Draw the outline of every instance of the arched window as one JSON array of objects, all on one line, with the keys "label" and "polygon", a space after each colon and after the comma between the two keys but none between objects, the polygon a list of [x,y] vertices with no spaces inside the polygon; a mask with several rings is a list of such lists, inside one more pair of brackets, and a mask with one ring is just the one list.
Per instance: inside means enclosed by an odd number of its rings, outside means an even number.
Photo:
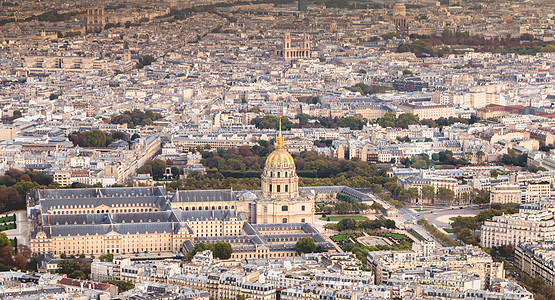
[{"label": "arched window", "polygon": [[[284,205],[284,207],[283,205],[281,210],[284,211],[288,211],[288,206]],[[285,221],[284,223],[286,223]]]},{"label": "arched window", "polygon": [[284,177],[288,177],[288,172],[285,172]]},{"label": "arched window", "polygon": [[277,172],[277,177],[280,178],[280,172]]},{"label": "arched window", "polygon": [[287,218],[283,218],[282,221],[282,223],[287,223]]}]

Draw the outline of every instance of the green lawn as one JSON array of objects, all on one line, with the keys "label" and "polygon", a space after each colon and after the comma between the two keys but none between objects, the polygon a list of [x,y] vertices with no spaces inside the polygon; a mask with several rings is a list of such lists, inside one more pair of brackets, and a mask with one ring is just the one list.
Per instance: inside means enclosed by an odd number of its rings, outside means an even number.
[{"label": "green lawn", "polygon": [[382,235],[386,236],[390,236],[396,239],[408,239],[408,237],[402,234],[392,233],[385,233]]},{"label": "green lawn", "polygon": [[449,220],[451,221],[455,221],[456,217],[450,217]]},{"label": "green lawn", "polygon": [[3,231],[13,229],[15,228],[15,224],[11,223],[13,224],[1,225],[0,226],[0,231]]},{"label": "green lawn", "polygon": [[421,212],[430,211],[433,209],[415,209],[416,212]]},{"label": "green lawn", "polygon": [[337,222],[347,218],[355,219],[353,220],[357,221],[368,220],[368,218],[364,216],[330,216],[328,217],[320,217],[319,220],[326,221],[329,217],[329,221],[337,221]]},{"label": "green lawn", "polygon": [[332,237],[332,240],[336,242],[340,241],[344,241],[349,237],[353,235],[351,234],[340,234],[342,235],[337,235]]},{"label": "green lawn", "polygon": [[455,231],[453,229],[447,228],[443,228],[444,231],[450,234],[451,234]]},{"label": "green lawn", "polygon": [[0,223],[7,223],[12,222],[14,221],[14,217],[12,216],[4,216],[6,217],[1,217],[0,219]]}]

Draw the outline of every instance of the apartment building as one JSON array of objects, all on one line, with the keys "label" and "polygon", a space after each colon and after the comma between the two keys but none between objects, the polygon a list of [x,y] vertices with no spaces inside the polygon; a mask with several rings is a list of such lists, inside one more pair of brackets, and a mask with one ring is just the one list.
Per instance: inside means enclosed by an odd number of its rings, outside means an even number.
[{"label": "apartment building", "polygon": [[555,237],[555,208],[546,208],[548,209],[522,211],[513,215],[504,215],[494,217],[490,220],[485,221],[481,229],[481,247],[496,247],[508,245],[519,245],[526,242],[532,242],[544,240],[553,240]]},{"label": "apartment building", "polygon": [[526,242],[515,247],[515,267],[531,278],[538,276],[542,277],[547,285],[555,286],[555,245],[551,242]]},{"label": "apartment building", "polygon": [[516,203],[521,203],[522,197],[522,193],[520,185],[503,184],[499,184],[491,187],[490,202],[499,204]]}]

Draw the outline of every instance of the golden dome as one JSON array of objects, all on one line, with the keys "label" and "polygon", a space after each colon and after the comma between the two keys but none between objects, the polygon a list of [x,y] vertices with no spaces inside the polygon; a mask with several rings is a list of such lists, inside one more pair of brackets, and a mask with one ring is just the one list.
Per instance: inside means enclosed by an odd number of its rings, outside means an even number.
[{"label": "golden dome", "polygon": [[265,164],[266,168],[281,169],[290,169],[295,167],[295,163],[293,157],[284,149],[277,149],[271,153],[268,157]]},{"label": "golden dome", "polygon": [[293,158],[290,153],[288,153],[285,149],[284,143],[284,139],[281,132],[281,120],[280,118],[279,127],[279,133],[276,139],[276,144],[275,142],[276,149],[268,157],[265,164],[266,168],[281,169],[288,169],[295,168],[295,163]]}]

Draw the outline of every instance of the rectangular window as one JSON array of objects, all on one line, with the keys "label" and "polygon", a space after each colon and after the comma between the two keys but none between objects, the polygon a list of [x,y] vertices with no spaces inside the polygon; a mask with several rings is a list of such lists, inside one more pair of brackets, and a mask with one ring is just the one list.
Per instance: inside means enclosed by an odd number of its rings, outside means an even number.
[{"label": "rectangular window", "polygon": [[285,192],[286,192],[290,191],[288,190],[288,186],[286,183],[285,188]]},{"label": "rectangular window", "polygon": [[280,185],[277,185],[277,191],[279,194],[280,190]]}]

